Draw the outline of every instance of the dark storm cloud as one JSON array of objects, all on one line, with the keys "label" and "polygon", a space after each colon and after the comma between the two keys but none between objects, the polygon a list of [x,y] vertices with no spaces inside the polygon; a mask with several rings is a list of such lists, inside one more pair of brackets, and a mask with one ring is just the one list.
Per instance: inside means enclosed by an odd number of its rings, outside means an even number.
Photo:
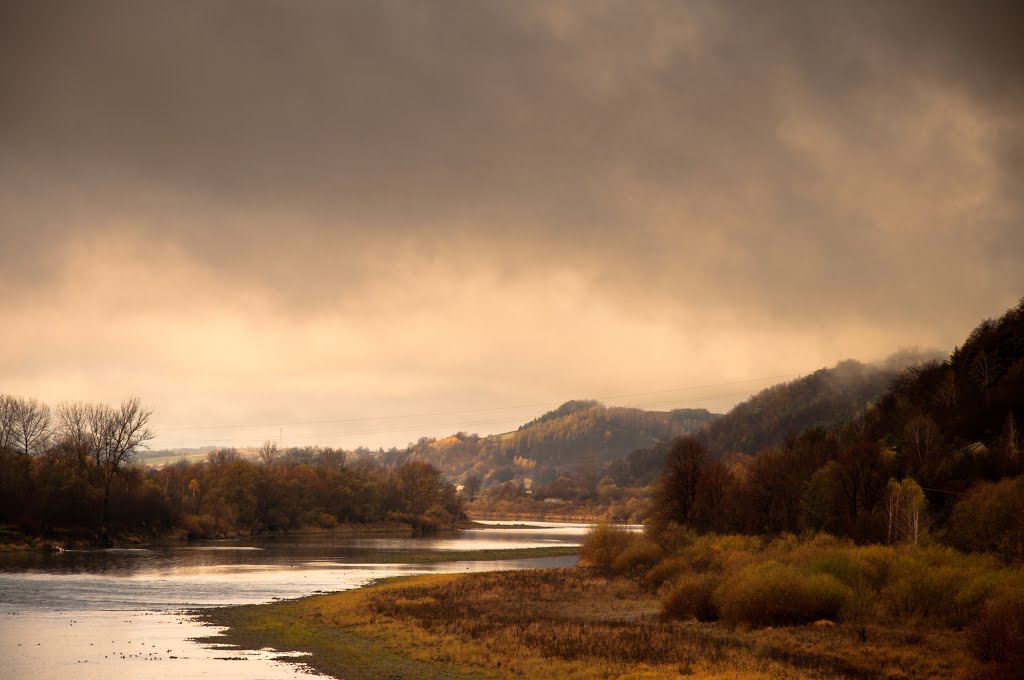
[{"label": "dark storm cloud", "polygon": [[111,232],[169,246],[244,286],[269,287],[324,303],[359,289],[396,253],[521,276],[564,266],[590,277],[607,293],[637,304],[640,293],[668,310],[674,304],[726,305],[801,322],[836,315],[900,319],[916,307],[923,323],[954,310],[956,325],[1016,298],[1024,281],[1013,255],[1022,252],[1021,155],[1024,57],[1019,2],[808,2],[574,2],[115,2],[5,2],[0,17],[0,180],[0,217],[4,240],[0,263],[22,283],[50,281],[62,264],[57,243]]}]

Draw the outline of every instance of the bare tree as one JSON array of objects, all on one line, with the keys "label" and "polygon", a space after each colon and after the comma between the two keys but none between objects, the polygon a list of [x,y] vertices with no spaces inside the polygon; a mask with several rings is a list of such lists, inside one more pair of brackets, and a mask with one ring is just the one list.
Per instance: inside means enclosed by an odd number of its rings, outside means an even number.
[{"label": "bare tree", "polygon": [[15,449],[17,440],[16,433],[15,420],[17,401],[14,397],[4,394],[0,394],[0,451],[7,451]]},{"label": "bare tree", "polygon": [[84,476],[88,470],[90,457],[97,443],[96,433],[91,429],[91,422],[90,418],[91,406],[82,402],[61,402],[56,409],[56,429],[55,434],[60,454],[68,459],[69,463],[73,465],[78,474]]},{"label": "bare tree", "polygon": [[887,485],[886,507],[887,521],[887,543],[892,544],[895,538],[898,536],[901,513],[900,505],[903,495],[903,489],[900,483],[893,478],[890,478]]},{"label": "bare tree", "polygon": [[33,455],[42,452],[50,440],[50,433],[51,412],[47,405],[35,399],[15,399],[14,418],[15,437],[17,446],[25,455]]},{"label": "bare tree", "polygon": [[279,456],[280,452],[279,447],[277,442],[272,440],[265,440],[258,451],[258,455],[263,463],[268,466],[273,464]]},{"label": "bare tree", "polygon": [[935,453],[940,443],[941,431],[935,421],[927,415],[920,415],[910,419],[905,428],[905,435],[908,450],[912,457],[913,467],[914,472],[919,471]]},{"label": "bare tree", "polygon": [[136,396],[122,402],[120,407],[116,409],[104,404],[91,405],[88,410],[89,426],[96,440],[92,453],[93,461],[103,489],[103,503],[100,519],[100,525],[105,524],[111,484],[115,476],[123,473],[124,469],[133,458],[137,449],[156,436],[147,426],[152,412],[144,408]]}]

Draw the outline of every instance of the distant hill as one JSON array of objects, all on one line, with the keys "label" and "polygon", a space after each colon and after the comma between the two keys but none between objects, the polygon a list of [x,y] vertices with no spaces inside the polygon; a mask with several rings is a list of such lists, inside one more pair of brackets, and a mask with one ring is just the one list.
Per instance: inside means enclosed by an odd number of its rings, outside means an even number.
[{"label": "distant hill", "polygon": [[695,433],[718,416],[704,409],[680,409],[666,412],[607,406],[595,401],[570,401],[508,433],[484,437],[463,433],[440,439],[423,438],[406,449],[385,454],[388,462],[398,463],[407,460],[421,460],[437,466],[449,477],[457,479],[475,475],[487,486],[515,479],[528,479],[541,485],[555,479],[561,471],[597,470],[637,449],[647,448],[683,435]]},{"label": "distant hill", "polygon": [[852,420],[880,399],[903,368],[932,359],[934,354],[906,350],[879,364],[866,364],[853,360],[842,361],[831,368],[824,368],[799,379],[769,387],[733,408],[730,412],[710,423],[699,436],[711,452],[719,456],[735,453],[755,454],[764,449],[780,445],[786,438],[816,427],[828,428]]}]

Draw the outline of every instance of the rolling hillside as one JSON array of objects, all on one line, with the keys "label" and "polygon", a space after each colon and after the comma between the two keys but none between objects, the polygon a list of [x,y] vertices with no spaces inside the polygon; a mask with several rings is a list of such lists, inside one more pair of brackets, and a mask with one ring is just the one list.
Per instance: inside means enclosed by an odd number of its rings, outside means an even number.
[{"label": "rolling hillside", "polygon": [[570,401],[511,432],[484,437],[463,433],[440,439],[423,439],[404,450],[387,454],[389,461],[420,460],[432,463],[453,479],[462,479],[475,474],[485,486],[515,479],[530,479],[537,483],[545,483],[556,478],[560,471],[596,470],[638,449],[646,448],[682,435],[695,433],[718,416],[703,409],[682,409],[665,412],[607,406],[595,401]]}]

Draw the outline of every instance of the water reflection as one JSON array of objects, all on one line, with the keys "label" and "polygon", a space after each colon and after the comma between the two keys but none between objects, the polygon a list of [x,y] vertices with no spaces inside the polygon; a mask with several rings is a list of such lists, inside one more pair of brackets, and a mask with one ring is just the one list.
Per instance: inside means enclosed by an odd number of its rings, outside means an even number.
[{"label": "water reflection", "polygon": [[241,567],[256,565],[262,568],[289,567],[320,560],[336,563],[366,562],[376,556],[389,556],[388,563],[414,553],[490,550],[578,545],[588,525],[580,524],[532,523],[527,527],[470,529],[433,537],[383,536],[357,536],[325,532],[222,541],[203,541],[186,545],[152,546],[128,549],[70,550],[60,553],[21,552],[0,554],[0,573],[39,572],[53,574],[69,574],[84,573],[118,575],[189,572],[205,568],[234,565]]},{"label": "water reflection", "polygon": [[[531,522],[530,527],[474,529],[427,539],[390,536],[358,536],[324,533],[127,549],[68,551],[61,553],[0,553],[0,656],[5,659],[2,677],[65,680],[69,671],[79,680],[116,680],[122,678],[194,677],[291,679],[310,676],[274,660],[274,653],[228,654],[190,642],[190,638],[210,634],[182,612],[185,608],[263,602],[360,587],[377,578],[404,574],[471,571],[573,565],[576,557],[425,564],[398,564],[402,556],[426,552],[446,552],[578,544],[587,526]],[[247,661],[225,660],[224,656],[240,656]]]}]

